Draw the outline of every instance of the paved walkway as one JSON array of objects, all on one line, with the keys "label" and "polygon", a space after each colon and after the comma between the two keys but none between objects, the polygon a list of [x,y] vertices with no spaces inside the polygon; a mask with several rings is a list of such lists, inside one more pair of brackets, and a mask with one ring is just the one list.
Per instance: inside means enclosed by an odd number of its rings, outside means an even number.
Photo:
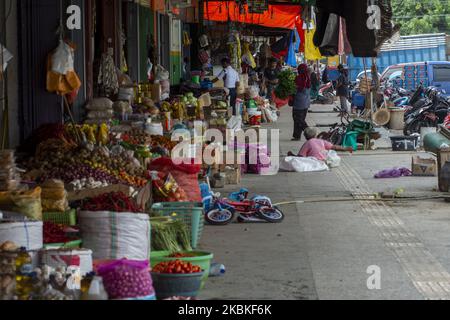
[{"label": "paved walkway", "polygon": [[[224,277],[210,278],[200,298],[205,299],[446,299],[450,298],[450,213],[447,203],[439,200],[400,202],[357,201],[358,197],[377,192],[391,193],[401,188],[408,194],[436,195],[437,177],[411,177],[395,179],[377,180],[372,176],[380,170],[396,166],[410,167],[412,153],[394,153],[384,149],[341,156],[343,160],[342,166],[329,172],[311,173],[280,173],[274,176],[245,175],[242,184],[254,193],[267,195],[277,202],[309,200],[305,203],[283,205],[287,218],[282,224],[234,224],[219,227],[207,226],[201,248],[215,253],[215,261],[226,264],[227,273]],[[281,154],[298,150],[301,144],[290,141],[292,124],[289,108],[285,108],[276,126],[281,130]],[[337,121],[336,114],[310,113],[309,123],[332,123]],[[381,270],[381,288],[369,290],[367,284],[369,270]],[[351,196],[357,199],[353,201],[326,201]],[[219,191],[226,195],[239,187],[228,187]],[[312,110],[324,110],[324,106],[314,106]]]}]

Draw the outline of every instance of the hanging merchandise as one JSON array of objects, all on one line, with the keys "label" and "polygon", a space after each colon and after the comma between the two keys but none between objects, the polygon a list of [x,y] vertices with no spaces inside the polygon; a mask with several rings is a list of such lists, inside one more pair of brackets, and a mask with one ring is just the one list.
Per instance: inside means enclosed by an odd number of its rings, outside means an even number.
[{"label": "hanging merchandise", "polygon": [[315,32],[315,28],[311,29],[306,29],[305,32],[305,59],[308,60],[320,60],[323,58],[319,48],[314,45],[314,40],[313,42]]},{"label": "hanging merchandise", "polygon": [[252,68],[254,69],[257,66],[253,56],[250,50],[250,44],[247,42],[246,41],[243,45],[243,53],[242,60]]},{"label": "hanging merchandise", "polygon": [[183,45],[186,47],[190,46],[192,44],[192,40],[189,35],[189,33],[185,31],[183,34]]},{"label": "hanging merchandise", "polygon": [[120,68],[123,73],[127,73],[128,71],[128,65],[126,60],[125,51],[126,40],[126,36],[123,30],[121,30],[121,68]]},{"label": "hanging merchandise", "polygon": [[241,49],[241,44],[239,34],[237,31],[233,31],[228,40],[230,60],[231,60],[231,66],[239,73],[241,73],[241,58],[242,54]]},{"label": "hanging merchandise", "polygon": [[[343,0],[339,1],[331,0],[317,0],[317,9],[323,14],[329,14],[333,13],[338,15],[346,20],[347,35],[352,48],[354,57],[377,57],[377,52],[384,42],[388,40],[398,32],[400,26],[395,26],[392,22],[392,9],[390,0],[369,0],[365,1],[357,0]],[[321,21],[325,26],[329,21]],[[321,28],[327,28],[322,25]],[[377,14],[379,9],[380,15]]]},{"label": "hanging merchandise", "polygon": [[340,20],[339,27],[339,36],[338,53],[340,56],[352,54],[352,49],[347,36],[346,22],[344,18],[340,17],[339,20]]},{"label": "hanging merchandise", "polygon": [[55,51],[48,56],[47,67],[47,89],[49,92],[56,93],[62,96],[69,95],[71,96],[71,100],[74,100],[81,86],[81,82],[74,69],[74,47],[61,40],[59,45]]},{"label": "hanging merchandise", "polygon": [[0,42],[0,62],[2,63],[1,67],[3,68],[1,69],[0,70],[1,72],[5,72],[8,64],[13,57],[13,56]]},{"label": "hanging merchandise", "polygon": [[109,48],[107,53],[102,55],[98,80],[99,89],[106,97],[110,97],[118,93],[119,89],[119,83],[115,65],[113,57],[113,48]]},{"label": "hanging merchandise", "polygon": [[[339,40],[339,17],[335,14],[328,14],[320,10],[317,14],[317,28],[314,37],[314,45],[318,47],[320,51],[323,56],[335,56],[338,54]],[[324,23],[325,20],[328,23]]]},{"label": "hanging merchandise", "polygon": [[204,34],[205,35],[200,36],[199,40],[200,44],[201,49],[202,48],[204,48],[210,45],[209,44],[208,36]]},{"label": "hanging merchandise", "polygon": [[293,67],[296,67],[297,65],[295,50],[295,32],[293,31],[291,31],[290,36],[290,42],[288,51],[286,59],[286,64]]}]

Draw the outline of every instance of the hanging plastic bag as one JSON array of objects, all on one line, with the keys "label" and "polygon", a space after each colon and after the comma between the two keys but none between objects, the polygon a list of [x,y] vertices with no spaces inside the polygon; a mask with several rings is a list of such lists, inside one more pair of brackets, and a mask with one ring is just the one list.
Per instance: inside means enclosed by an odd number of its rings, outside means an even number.
[{"label": "hanging plastic bag", "polygon": [[163,66],[159,65],[157,65],[156,70],[155,80],[159,81],[168,80],[169,80],[170,76],[169,70],[168,72]]},{"label": "hanging plastic bag", "polygon": [[8,64],[9,62],[13,57],[13,56],[1,43],[0,46],[0,56],[4,57],[3,58],[3,64],[4,65],[0,66],[2,68],[0,71],[5,72]]},{"label": "hanging plastic bag", "polygon": [[72,48],[68,44],[61,40],[60,43],[52,57],[51,63],[52,65],[51,69],[53,72],[65,75],[70,71],[74,71],[74,53]]}]

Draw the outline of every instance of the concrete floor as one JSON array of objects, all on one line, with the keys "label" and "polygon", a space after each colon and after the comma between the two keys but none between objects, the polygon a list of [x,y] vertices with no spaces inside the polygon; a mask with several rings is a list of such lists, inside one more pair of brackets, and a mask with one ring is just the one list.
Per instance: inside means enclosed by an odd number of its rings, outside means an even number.
[{"label": "concrete floor", "polygon": [[[214,252],[216,262],[224,263],[227,270],[225,277],[210,278],[200,297],[202,299],[264,299],[288,300],[313,299],[450,299],[450,252],[450,206],[442,200],[430,200],[403,202],[356,201],[326,201],[289,204],[282,207],[287,217],[282,224],[234,224],[219,227],[207,226],[202,240],[201,249]],[[356,193],[392,192],[400,188],[405,189],[405,194],[418,195],[436,195],[437,177],[410,177],[380,180],[372,178],[374,174],[383,169],[399,166],[411,167],[411,153],[394,153],[387,149],[379,149],[374,151],[363,151],[350,155],[342,154],[343,164],[329,172],[309,173],[280,173],[275,176],[244,175],[242,185],[256,194],[268,195],[275,202],[348,197]],[[280,119],[275,126],[281,130],[281,154],[298,150],[302,143],[290,142],[292,122],[289,108],[285,108]],[[367,267],[376,265],[380,268],[381,288],[369,290]],[[335,123],[339,119],[332,113],[309,113],[309,124]],[[231,191],[235,191],[239,186],[228,186],[218,191],[226,195]],[[313,106],[312,110],[330,110],[329,106]],[[378,141],[376,145],[383,147],[386,141]]]}]

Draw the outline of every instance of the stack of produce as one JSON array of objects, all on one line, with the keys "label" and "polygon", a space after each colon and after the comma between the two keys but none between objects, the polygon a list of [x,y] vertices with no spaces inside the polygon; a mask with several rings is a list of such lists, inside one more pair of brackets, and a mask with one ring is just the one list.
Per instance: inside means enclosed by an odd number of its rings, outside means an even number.
[{"label": "stack of produce", "polygon": [[174,178],[170,173],[166,174],[159,172],[157,176],[152,179],[153,189],[154,194],[153,197],[156,202],[184,202],[189,201],[185,191],[179,186],[177,182]]},{"label": "stack of produce", "polygon": [[16,166],[15,162],[14,151],[10,150],[6,150],[4,151],[0,151],[0,191],[12,191],[18,188],[20,182],[20,178],[16,170]]},{"label": "stack of produce", "polygon": [[11,300],[15,297],[16,281],[15,277],[16,273],[16,262],[18,247],[13,243],[8,241],[0,245],[0,300]]},{"label": "stack of produce", "polygon": [[114,113],[113,108],[113,103],[110,99],[106,98],[98,98],[94,99],[87,104],[86,109],[88,110],[87,119],[85,122],[87,124],[96,124],[109,123],[113,117]]},{"label": "stack of produce", "polygon": [[72,241],[77,240],[72,237],[69,237],[67,232],[65,231],[69,228],[68,227],[63,225],[57,224],[50,222],[44,222],[43,229],[44,235],[43,233],[43,238],[44,244],[64,244]]},{"label": "stack of produce", "polygon": [[41,185],[42,191],[41,196],[42,208],[44,212],[64,212],[68,210],[69,206],[67,196],[67,192],[64,186],[64,182],[59,180],[47,180]]},{"label": "stack of produce", "polygon": [[104,194],[100,196],[93,198],[87,199],[82,201],[81,205],[81,209],[84,211],[96,212],[100,211],[117,212],[140,213],[142,211],[135,202],[135,201],[121,192],[116,193],[112,193]]},{"label": "stack of produce", "polygon": [[173,260],[175,261],[162,262],[155,266],[152,270],[152,272],[156,273],[175,274],[185,274],[200,273],[203,271],[202,270],[200,266],[191,265],[193,264],[189,262],[184,262],[180,260]]},{"label": "stack of produce", "polygon": [[[38,152],[35,157],[27,164],[29,170],[37,169],[43,172],[42,179],[60,179],[68,184],[73,183],[79,186],[77,182],[79,179],[82,186],[91,178],[103,185],[120,183],[136,187],[142,187],[147,184],[146,173],[138,160],[132,158],[123,148],[117,152],[113,153],[107,147],[97,147],[92,151],[82,148],[71,149],[66,148],[64,144],[58,144],[57,141],[50,140],[41,144]],[[81,179],[86,179],[85,183],[81,183]]]}]

